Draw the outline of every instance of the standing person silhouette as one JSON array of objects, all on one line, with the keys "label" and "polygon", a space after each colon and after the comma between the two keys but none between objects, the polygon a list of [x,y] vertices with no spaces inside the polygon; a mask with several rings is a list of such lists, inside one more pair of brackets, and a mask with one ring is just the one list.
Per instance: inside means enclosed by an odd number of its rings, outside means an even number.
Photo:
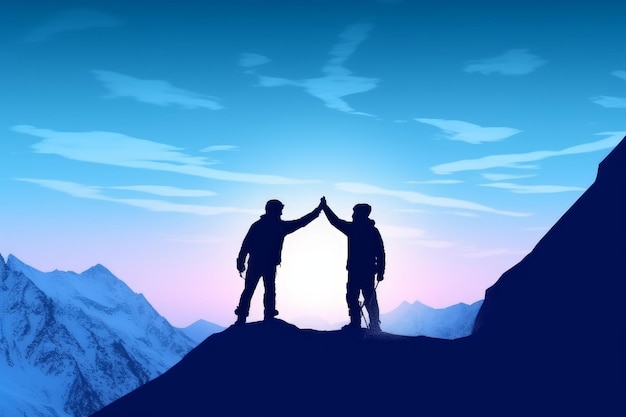
[{"label": "standing person silhouette", "polygon": [[248,315],[252,296],[261,277],[263,277],[265,291],[263,300],[264,308],[264,320],[271,320],[277,315],[275,286],[276,268],[281,262],[281,253],[285,236],[305,226],[318,217],[321,211],[321,204],[311,212],[296,220],[286,221],[281,219],[284,204],[278,200],[268,200],[265,206],[265,213],[255,222],[251,226],[243,241],[236,263],[237,269],[241,274],[246,270],[245,263],[247,258],[248,267],[245,278],[245,286],[240,298],[239,304],[235,311],[237,316],[236,325],[244,324]]},{"label": "standing person silhouette", "polygon": [[353,207],[352,222],[340,219],[327,205],[325,197],[322,197],[321,202],[322,209],[331,224],[347,236],[348,240],[348,253],[347,264],[348,276],[346,298],[350,319],[350,323],[344,327],[345,329],[360,328],[361,316],[360,318],[361,308],[358,299],[361,292],[364,298],[364,303],[370,319],[370,331],[380,331],[379,309],[375,289],[375,279],[381,282],[384,278],[385,264],[385,253],[382,238],[373,220],[368,217],[371,212],[371,206],[367,204],[358,204]]}]

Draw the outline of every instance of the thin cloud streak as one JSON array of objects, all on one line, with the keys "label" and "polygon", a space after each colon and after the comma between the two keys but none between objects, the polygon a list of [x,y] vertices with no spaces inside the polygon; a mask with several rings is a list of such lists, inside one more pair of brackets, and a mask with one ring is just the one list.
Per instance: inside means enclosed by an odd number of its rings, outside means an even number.
[{"label": "thin cloud streak", "polygon": [[406,184],[456,184],[463,183],[463,181],[461,180],[445,180],[441,179],[443,180],[427,180],[419,181],[413,180],[405,181]]},{"label": "thin cloud streak", "polygon": [[459,120],[434,119],[428,118],[415,118],[418,122],[431,125],[441,129],[446,135],[447,139],[466,142],[472,144],[480,144],[486,142],[491,142],[503,140],[521,132],[521,130],[507,127],[485,127]]},{"label": "thin cloud streak", "polygon": [[481,186],[505,189],[517,194],[543,194],[552,193],[571,192],[575,191],[577,192],[586,190],[585,188],[572,186],[548,185],[522,185],[511,183],[503,183],[499,182],[497,183],[481,184]]},{"label": "thin cloud streak", "polygon": [[271,62],[271,60],[267,57],[259,54],[251,53],[241,53],[239,57],[239,66],[246,68],[251,68],[259,66]]},{"label": "thin cloud streak", "polygon": [[228,151],[235,151],[239,149],[239,147],[238,146],[230,145],[212,145],[214,146],[209,146],[204,148],[199,151],[202,152],[209,152]]},{"label": "thin cloud streak", "polygon": [[536,176],[537,175],[531,174],[533,175],[519,175],[507,174],[487,173],[482,173],[481,175],[486,179],[492,181],[502,181],[514,179],[519,179],[528,178]]},{"label": "thin cloud streak", "polygon": [[323,101],[328,108],[351,114],[369,116],[375,116],[368,113],[356,111],[342,98],[349,95],[370,91],[378,86],[379,80],[375,78],[370,78],[354,76],[344,65],[345,61],[353,55],[359,45],[367,39],[369,33],[373,26],[368,24],[356,24],[350,26],[340,34],[340,41],[332,47],[330,53],[331,57],[321,70],[326,75],[322,77],[299,80],[292,80],[284,78],[261,75],[258,78],[259,85],[263,87],[270,87],[291,86],[303,88],[309,94]]},{"label": "thin cloud streak", "polygon": [[615,108],[626,109],[626,97],[602,96],[597,96],[590,99],[595,103],[606,108]]},{"label": "thin cloud streak", "polygon": [[125,167],[169,172],[217,180],[262,184],[283,185],[301,184],[316,182],[311,180],[299,180],[280,176],[232,172],[208,168],[209,162],[203,157],[197,157],[181,152],[181,149],[165,144],[136,138],[118,133],[101,131],[81,132],[59,132],[48,129],[41,129],[30,126],[21,125],[12,127],[13,131],[43,138],[41,142],[35,143],[32,147],[37,153],[58,155],[68,159],[86,162]]},{"label": "thin cloud streak", "polygon": [[536,151],[518,154],[505,154],[488,156],[476,159],[471,159],[458,161],[437,165],[430,168],[435,174],[449,174],[462,171],[479,170],[498,168],[525,168],[529,166],[520,164],[525,163],[532,162],[548,158],[562,156],[587,153],[614,148],[622,139],[626,135],[626,131],[620,132],[603,132],[596,135],[610,136],[602,140],[570,147],[555,151]]},{"label": "thin cloud streak", "polygon": [[44,41],[62,33],[79,31],[98,28],[107,28],[119,26],[122,23],[120,19],[108,13],[99,10],[82,8],[77,8],[59,12],[40,25],[32,29],[28,35],[24,38],[24,42],[31,43]]},{"label": "thin cloud streak", "polygon": [[130,191],[144,193],[166,197],[207,197],[216,196],[218,193],[206,190],[182,189],[177,187],[148,185],[137,185],[133,186],[117,186],[105,187],[110,189]]},{"label": "thin cloud streak", "polygon": [[217,110],[225,108],[218,101],[216,97],[201,94],[178,88],[163,80],[145,80],[122,74],[110,71],[98,70],[91,71],[101,83],[109,90],[110,94],[104,98],[130,97],[142,103],[153,104],[162,106],[177,105],[187,109],[204,108],[211,110]]},{"label": "thin cloud streak", "polygon": [[493,73],[499,73],[503,75],[527,75],[546,63],[546,61],[531,53],[526,49],[513,49],[505,52],[501,55],[489,58],[468,61],[464,69],[465,72],[472,73],[477,72],[486,75]]},{"label": "thin cloud streak", "polygon": [[106,187],[84,185],[78,183],[66,181],[44,179],[24,178],[15,178],[16,180],[36,184],[42,187],[54,190],[78,198],[91,199],[121,204],[156,212],[169,212],[209,216],[230,213],[257,213],[257,210],[249,210],[233,207],[206,206],[174,203],[162,200],[142,199],[116,198],[105,195],[103,191]]},{"label": "thin cloud streak", "polygon": [[335,184],[336,188],[342,191],[358,194],[364,194],[388,196],[401,199],[410,203],[430,206],[468,210],[484,212],[508,216],[519,217],[531,216],[531,213],[514,212],[498,210],[490,207],[464,200],[442,197],[435,197],[420,193],[411,191],[390,190],[362,183],[351,183],[345,182]]}]

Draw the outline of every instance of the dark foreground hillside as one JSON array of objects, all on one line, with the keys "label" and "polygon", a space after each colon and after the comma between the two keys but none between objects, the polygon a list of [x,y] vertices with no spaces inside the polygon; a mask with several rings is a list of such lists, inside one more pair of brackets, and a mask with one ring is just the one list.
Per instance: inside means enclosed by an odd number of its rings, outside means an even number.
[{"label": "dark foreground hillside", "polygon": [[440,416],[626,416],[626,312],[624,308],[626,271],[626,140],[622,141],[600,165],[597,180],[552,228],[525,259],[505,273],[487,292],[471,336],[455,340],[395,336],[383,333],[377,335],[301,330],[285,322],[252,323],[240,328],[231,327],[208,338],[169,371],[96,413],[93,417],[180,416]]}]

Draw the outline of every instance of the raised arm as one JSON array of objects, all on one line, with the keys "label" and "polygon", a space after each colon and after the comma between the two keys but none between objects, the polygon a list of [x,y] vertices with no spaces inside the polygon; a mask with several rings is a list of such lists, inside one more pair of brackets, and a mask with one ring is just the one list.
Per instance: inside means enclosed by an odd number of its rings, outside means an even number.
[{"label": "raised arm", "polygon": [[311,222],[318,217],[322,209],[321,204],[309,213],[298,219],[294,220],[287,221],[283,221],[283,231],[285,235],[293,232],[307,225]]},{"label": "raised arm", "polygon": [[332,225],[343,233],[347,235],[349,233],[350,223],[346,221],[339,218],[330,208],[327,204],[325,199],[323,196],[321,205],[324,212],[327,218]]}]

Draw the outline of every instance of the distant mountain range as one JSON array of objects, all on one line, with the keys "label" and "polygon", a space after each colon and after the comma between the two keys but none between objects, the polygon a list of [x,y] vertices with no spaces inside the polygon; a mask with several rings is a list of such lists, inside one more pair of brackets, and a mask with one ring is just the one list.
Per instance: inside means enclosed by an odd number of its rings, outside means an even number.
[{"label": "distant mountain range", "polygon": [[102,266],[97,265],[81,273],[56,271],[45,273],[28,266],[10,254],[6,263],[0,255],[0,417],[79,417],[86,416],[161,374],[177,362],[196,345],[193,326],[185,331],[173,327],[157,313],[141,294],[137,294]]},{"label": "distant mountain range", "polygon": [[278,320],[233,326],[204,340],[170,370],[98,411],[92,417],[148,416],[157,417],[252,416],[344,416],[348,417],[416,415],[423,416],[593,416],[622,417],[626,415],[626,310],[623,305],[626,292],[626,138],[601,163],[596,180],[522,261],[504,273],[487,291],[470,336],[451,340],[419,336],[401,336],[385,333],[309,330]]},{"label": "distant mountain range", "polygon": [[424,336],[447,339],[455,339],[471,335],[476,316],[483,302],[481,300],[469,305],[461,303],[445,308],[435,309],[417,301],[413,303],[404,302],[391,312],[381,315],[381,326],[385,332],[398,335],[413,336]]}]

